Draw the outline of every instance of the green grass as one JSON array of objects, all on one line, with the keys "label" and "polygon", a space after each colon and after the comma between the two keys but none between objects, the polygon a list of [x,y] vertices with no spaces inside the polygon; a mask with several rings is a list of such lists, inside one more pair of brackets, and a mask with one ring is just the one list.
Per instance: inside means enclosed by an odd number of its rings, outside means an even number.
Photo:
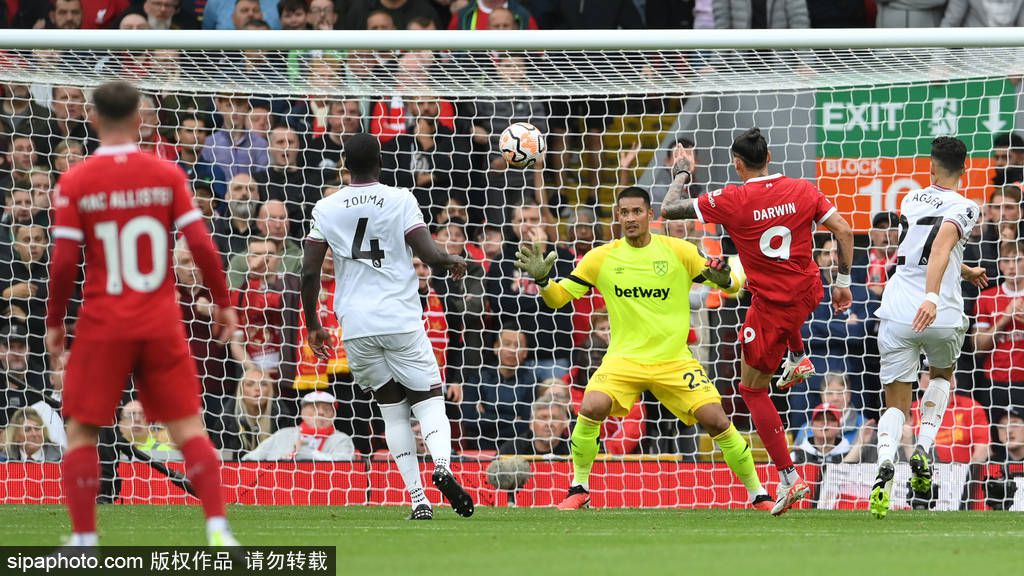
[{"label": "green grass", "polygon": [[[396,574],[485,576],[551,574],[581,576],[602,574],[707,576],[734,574],[755,576],[812,574],[826,576],[903,574],[929,576],[949,574],[1007,575],[1020,572],[1024,539],[1024,513],[931,513],[896,511],[883,521],[874,520],[867,512],[794,511],[778,519],[756,511],[625,510],[613,509],[561,513],[551,509],[479,509],[472,519],[458,518],[449,508],[438,509],[433,522],[407,522],[405,508],[365,507],[333,508],[309,507],[233,507],[228,511],[237,537],[246,545],[333,544],[338,551],[338,574],[377,576]],[[113,545],[203,545],[202,515],[199,507],[102,506],[99,515],[102,543]],[[70,528],[62,506],[0,506],[0,525],[4,526],[3,545],[55,545]]]}]

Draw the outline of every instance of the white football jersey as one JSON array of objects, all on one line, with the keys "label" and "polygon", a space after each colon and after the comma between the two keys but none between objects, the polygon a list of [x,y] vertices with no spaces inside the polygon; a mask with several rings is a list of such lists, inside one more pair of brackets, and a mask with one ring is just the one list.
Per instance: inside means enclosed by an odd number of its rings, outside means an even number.
[{"label": "white football jersey", "polygon": [[426,224],[413,194],[407,189],[374,183],[343,187],[336,193],[317,202],[312,213],[312,224],[309,238],[327,242],[333,253],[336,280],[335,307],[345,339],[410,332],[423,329],[422,308],[418,294],[418,280],[413,264],[413,254],[405,239],[407,233]]},{"label": "white football jersey", "polygon": [[886,283],[880,307],[876,314],[880,318],[911,325],[918,309],[925,300],[927,266],[933,242],[943,222],[952,222],[960,230],[960,238],[952,250],[939,293],[940,301],[937,307],[937,316],[933,325],[937,327],[962,328],[965,318],[961,287],[961,270],[964,248],[980,214],[978,204],[951,190],[933,185],[927,188],[908,193],[902,201],[900,212],[901,233],[897,255],[898,266],[895,273]]}]

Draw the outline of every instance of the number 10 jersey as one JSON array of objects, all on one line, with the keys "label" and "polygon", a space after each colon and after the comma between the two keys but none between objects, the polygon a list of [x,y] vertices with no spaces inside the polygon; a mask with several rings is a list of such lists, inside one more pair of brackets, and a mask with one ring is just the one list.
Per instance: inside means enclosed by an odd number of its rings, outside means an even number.
[{"label": "number 10 jersey", "polygon": [[886,283],[881,305],[876,314],[879,318],[910,325],[925,298],[927,266],[931,255],[932,244],[944,222],[950,222],[958,228],[960,237],[953,249],[941,283],[936,319],[933,325],[937,327],[962,328],[964,321],[964,304],[960,284],[964,248],[981,212],[977,204],[952,190],[933,185],[927,188],[909,192],[903,199],[900,209],[901,231],[897,256],[897,271]]},{"label": "number 10 jersey", "polygon": [[422,310],[418,294],[418,279],[412,262],[413,254],[405,239],[406,234],[426,224],[413,194],[407,189],[390,187],[379,183],[344,186],[336,193],[317,202],[312,213],[312,226],[306,241],[327,242],[332,251],[336,278],[335,309],[345,339],[410,332],[423,329]]}]

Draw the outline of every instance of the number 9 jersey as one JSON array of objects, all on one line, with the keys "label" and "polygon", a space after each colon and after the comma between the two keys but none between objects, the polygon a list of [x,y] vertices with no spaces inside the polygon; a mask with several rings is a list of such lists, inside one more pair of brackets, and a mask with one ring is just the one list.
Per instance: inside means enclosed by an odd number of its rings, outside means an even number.
[{"label": "number 9 jersey", "polygon": [[961,288],[961,267],[965,246],[980,215],[980,209],[976,203],[947,188],[933,185],[927,188],[909,192],[902,201],[900,209],[901,232],[899,242],[896,273],[887,281],[880,306],[876,314],[880,318],[912,326],[916,312],[925,299],[927,266],[931,253],[932,244],[944,222],[950,222],[957,227],[960,236],[951,253],[941,284],[936,318],[933,327],[961,328],[965,321],[964,305]]}]

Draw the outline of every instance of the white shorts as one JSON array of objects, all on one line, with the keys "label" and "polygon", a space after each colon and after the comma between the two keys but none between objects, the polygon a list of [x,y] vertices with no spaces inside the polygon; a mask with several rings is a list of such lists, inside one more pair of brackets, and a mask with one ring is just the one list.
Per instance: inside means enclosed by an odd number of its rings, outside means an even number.
[{"label": "white shorts", "polygon": [[441,375],[431,344],[423,329],[411,332],[362,337],[344,340],[344,347],[347,355],[349,367],[356,382],[365,390],[375,390],[392,380],[412,391],[427,391],[441,384]]},{"label": "white shorts", "polygon": [[923,351],[927,359],[930,367],[943,369],[954,366],[961,352],[967,329],[967,321],[961,328],[939,327],[930,327],[919,333],[914,332],[912,326],[883,319],[879,324],[878,343],[880,355],[880,379],[883,386],[895,382],[918,382],[920,367],[920,357]]}]

